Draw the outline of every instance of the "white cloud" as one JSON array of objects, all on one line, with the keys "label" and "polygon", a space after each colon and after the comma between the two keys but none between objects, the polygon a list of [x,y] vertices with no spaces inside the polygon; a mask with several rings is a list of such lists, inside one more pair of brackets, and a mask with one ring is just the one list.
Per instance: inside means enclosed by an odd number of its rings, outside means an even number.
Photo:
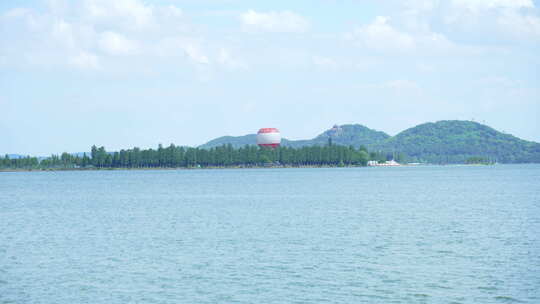
[{"label": "white cloud", "polygon": [[69,49],[72,49],[76,47],[76,43],[73,31],[74,31],[73,26],[65,21],[61,19],[53,22],[51,32],[52,37],[54,37],[57,42],[63,45]]},{"label": "white cloud", "polygon": [[449,1],[433,0],[401,0],[398,5],[402,9],[393,16],[405,30],[420,32],[427,32],[435,30],[440,33],[457,41],[466,41],[473,44],[507,44],[513,41],[519,41],[529,43],[534,43],[540,40],[540,24],[539,11],[532,0],[453,0]]},{"label": "white cloud", "polygon": [[233,57],[230,52],[226,49],[225,48],[221,48],[217,57],[217,59],[218,63],[219,63],[227,68],[234,70],[240,70],[247,69],[247,64]]},{"label": "white cloud", "polygon": [[210,62],[207,56],[203,54],[199,47],[193,44],[190,44],[183,46],[183,50],[188,57],[197,63],[202,64],[209,64]]},{"label": "white cloud", "polygon": [[[217,29],[212,23],[200,27],[190,22],[184,11],[173,5],[148,4],[142,0],[82,0],[78,2],[55,0],[45,10],[15,9],[0,15],[0,26],[6,34],[0,37],[0,57],[4,57],[9,64],[26,61],[28,65],[44,62],[46,66],[60,65],[73,66],[80,54],[97,54],[102,70],[128,64],[134,68],[144,65],[146,70],[154,70],[153,64],[176,66],[186,64],[209,65],[231,70],[244,70],[258,65],[270,67],[319,67],[330,69],[353,67],[362,56],[369,56],[370,68],[374,67],[372,55],[388,54],[429,56],[474,54],[485,50],[484,46],[493,41],[499,42],[503,38],[512,43],[514,38],[526,43],[535,43],[540,40],[540,21],[533,3],[529,0],[506,1],[502,0],[482,1],[404,0],[391,7],[400,11],[388,11],[388,16],[374,16],[371,22],[358,26],[345,35],[349,41],[338,40],[343,34],[330,33],[289,37],[252,35],[226,27]],[[306,18],[291,11],[267,11],[248,10],[239,12],[227,11],[227,18],[240,18],[242,29],[251,32],[301,33],[310,29],[310,23]],[[311,51],[315,48],[326,56],[319,56]],[[352,44],[359,48],[346,48]]]},{"label": "white cloud", "polygon": [[448,10],[442,19],[444,28],[455,36],[462,39],[469,37],[477,43],[482,43],[486,41],[496,41],[507,44],[512,41],[520,41],[530,43],[534,43],[540,41],[540,18],[527,10],[520,10],[518,6],[511,6],[507,7],[496,7],[492,9],[482,9],[478,7],[459,7]]},{"label": "white cloud", "polygon": [[121,55],[132,54],[136,52],[138,48],[137,42],[130,40],[126,38],[122,35],[111,31],[106,31],[100,35],[99,39],[98,44],[101,50],[111,55]]},{"label": "white cloud", "polygon": [[422,72],[425,73],[431,73],[435,71],[436,71],[436,67],[432,65],[424,63],[421,63],[417,65],[417,69]]},{"label": "white cloud", "polygon": [[377,95],[380,102],[391,103],[396,105],[398,104],[403,105],[405,100],[412,98],[420,98],[426,96],[426,92],[416,81],[408,79],[398,79],[394,80],[389,80],[376,83],[365,83],[358,86],[362,91],[364,93]]},{"label": "white cloud", "polygon": [[[23,8],[14,9],[0,15],[0,28],[5,28],[8,35],[0,36],[0,45],[9,46],[0,49],[0,57],[5,58],[12,65],[66,66],[80,68],[99,68],[103,70],[129,63],[130,68],[154,63],[169,66],[177,64],[193,63],[206,65],[214,61],[206,55],[217,52],[221,45],[203,44],[203,33],[194,29],[185,19],[183,11],[175,6],[148,5],[138,0],[88,0],[77,2],[54,0],[42,11]],[[242,65],[234,62],[230,54],[217,54],[222,62],[226,62],[229,67]],[[119,56],[137,56],[142,60],[123,60]]]},{"label": "white cloud", "polygon": [[397,3],[406,10],[425,11],[430,11],[434,10],[438,7],[444,7],[447,3],[452,7],[460,9],[479,10],[509,8],[519,9],[520,8],[534,8],[535,6],[533,0],[449,0],[398,0]]},{"label": "white cloud", "polygon": [[312,60],[314,65],[321,67],[332,69],[337,69],[339,66],[339,64],[332,58],[320,56],[312,56]]},{"label": "white cloud", "polygon": [[407,10],[426,11],[432,10],[438,5],[440,1],[438,0],[403,0],[401,1],[400,1],[402,6]]},{"label": "white cloud", "polygon": [[519,40],[540,41],[540,18],[535,16],[527,15],[521,15],[515,12],[507,11],[496,19],[497,24],[500,31],[508,36],[512,37]]},{"label": "white cloud", "polygon": [[374,21],[370,24],[356,28],[353,32],[347,34],[346,38],[354,42],[357,46],[381,52],[396,53],[400,53],[416,51],[420,51],[430,53],[436,53],[452,51],[457,49],[456,45],[449,40],[442,34],[428,31],[412,32],[407,32],[399,29],[391,25],[388,17],[381,16],[377,16]]},{"label": "white cloud", "polygon": [[377,16],[371,24],[357,28],[353,33],[349,34],[348,38],[355,40],[360,46],[376,50],[387,50],[408,51],[415,48],[415,43],[414,38],[410,35],[397,30],[388,24],[388,18],[383,16]]},{"label": "white cloud", "polygon": [[396,80],[391,80],[379,83],[377,83],[367,84],[362,86],[363,88],[380,89],[386,90],[405,91],[419,91],[421,90],[419,86],[415,81],[404,79],[398,79]]},{"label": "white cloud", "polygon": [[534,8],[534,3],[530,0],[452,0],[452,5],[456,7],[470,9],[468,10],[476,11],[488,9],[501,8]]},{"label": "white cloud", "polygon": [[156,46],[152,47],[152,52],[156,55],[163,58],[168,58],[173,59],[181,57],[185,57],[189,58],[191,62],[199,64],[208,64],[211,62],[207,55],[200,49],[202,44],[198,39],[194,39],[179,37],[166,37],[159,40]]},{"label": "white cloud", "polygon": [[75,67],[83,69],[98,69],[100,68],[99,61],[97,56],[93,54],[85,52],[81,52],[75,56],[71,56],[68,60],[69,64]]},{"label": "white cloud", "polygon": [[25,17],[31,14],[31,10],[30,10],[26,8],[14,8],[4,13],[4,17],[13,18],[21,17]]},{"label": "white cloud", "polygon": [[348,34],[348,38],[361,48],[379,52],[402,53],[420,52],[422,54],[477,54],[505,50],[527,44],[534,45],[540,43],[540,12],[532,0],[453,0],[449,1],[435,0],[409,0],[399,1],[395,0],[395,6],[399,9],[389,12],[388,16],[378,16],[371,23],[358,27]]},{"label": "white cloud", "polygon": [[244,26],[247,30],[251,30],[273,32],[304,32],[308,30],[310,25],[306,18],[289,11],[281,11],[277,12],[273,11],[269,12],[257,12],[253,10],[249,10],[241,15],[240,18]]},{"label": "white cloud", "polygon": [[407,91],[405,90],[412,91],[419,91],[420,89],[417,83],[413,81],[409,80],[392,80],[394,81],[390,81],[380,84],[379,87],[385,89],[389,89],[401,91]]},{"label": "white cloud", "polygon": [[522,82],[514,80],[507,77],[501,76],[489,76],[483,78],[478,81],[479,84],[486,85],[490,87],[497,88],[513,88],[522,86]]},{"label": "white cloud", "polygon": [[163,16],[175,18],[180,18],[184,16],[184,15],[183,11],[179,8],[173,5],[170,5],[166,7],[160,7],[156,9],[160,12],[161,17],[162,16]]},{"label": "white cloud", "polygon": [[154,15],[154,7],[147,5],[140,1],[136,0],[116,0],[112,1],[108,0],[85,0],[80,8],[82,11],[83,18],[93,23],[100,23],[120,25],[128,29],[133,28],[138,29],[146,27],[152,24]]}]

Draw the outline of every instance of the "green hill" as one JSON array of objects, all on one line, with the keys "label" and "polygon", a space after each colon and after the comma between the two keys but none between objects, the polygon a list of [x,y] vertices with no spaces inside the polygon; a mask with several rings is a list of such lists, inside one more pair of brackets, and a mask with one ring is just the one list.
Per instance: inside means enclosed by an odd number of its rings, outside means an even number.
[{"label": "green hill", "polygon": [[463,163],[471,157],[482,157],[494,161],[504,163],[519,163],[540,162],[540,144],[520,139],[514,136],[497,131],[490,127],[475,122],[451,120],[452,121],[441,121],[434,123],[425,123],[406,130],[380,143],[371,145],[372,149],[390,152],[398,152],[406,154],[411,161],[425,161],[435,163]]},{"label": "green hill", "polygon": [[347,146],[351,146],[358,148],[361,146],[366,146],[383,141],[391,137],[389,135],[383,132],[374,130],[358,124],[337,125],[314,138],[310,140],[289,141],[286,145],[293,147],[299,147],[309,145],[327,145],[330,138],[333,144]]},{"label": "green hill", "polygon": [[[328,144],[330,137],[333,144],[348,146],[353,146],[357,148],[361,146],[366,146],[371,144],[380,142],[390,137],[386,133],[370,129],[364,126],[357,124],[353,125],[347,125],[337,126],[337,125],[314,138],[309,140],[294,140],[282,139],[282,146],[293,147],[298,147],[319,145],[319,146]],[[210,141],[198,147],[208,149],[226,144],[230,144],[235,148],[247,145],[254,145],[256,142],[256,134],[248,134],[250,135],[238,136],[223,136]]]},{"label": "green hill", "polygon": [[204,144],[199,146],[199,148],[208,149],[224,145],[231,144],[234,148],[238,148],[247,145],[252,145],[256,144],[256,134],[249,134],[242,136],[224,136],[216,138]]},{"label": "green hill", "polygon": [[[358,147],[365,146],[371,151],[379,151],[386,152],[390,155],[399,154],[400,161],[404,159],[413,162],[448,163],[465,163],[471,158],[479,158],[504,163],[540,163],[540,144],[520,139],[514,136],[497,131],[490,127],[471,121],[450,120],[422,124],[404,131],[392,137],[383,132],[377,131],[358,124],[335,126],[312,139],[306,140],[282,140],[282,146],[297,147],[320,145],[327,145],[330,138],[333,144]],[[256,134],[235,137],[231,136],[220,137],[200,146],[202,148],[210,148],[228,144],[238,147],[256,144]]]}]

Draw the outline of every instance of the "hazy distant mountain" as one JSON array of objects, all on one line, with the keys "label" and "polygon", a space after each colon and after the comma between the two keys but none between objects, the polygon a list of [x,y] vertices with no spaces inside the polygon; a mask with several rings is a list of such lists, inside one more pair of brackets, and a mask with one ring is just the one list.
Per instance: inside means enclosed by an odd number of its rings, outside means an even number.
[{"label": "hazy distant mountain", "polygon": [[[3,155],[5,154],[0,154],[0,157],[5,157],[6,155],[10,158],[8,159],[14,159],[25,158],[29,155],[13,154],[9,154]],[[90,157],[90,152],[75,152],[77,153],[69,153],[70,155],[80,157],[82,158],[84,155],[86,153],[87,156]],[[49,156],[35,156],[39,159],[37,160],[41,160],[51,157]]]},{"label": "hazy distant mountain", "polygon": [[16,159],[28,157],[26,155],[14,154],[7,154],[5,155],[0,155],[0,157],[5,157],[6,155],[10,158],[8,159]]},{"label": "hazy distant mountain", "polygon": [[[347,125],[337,126],[337,125],[314,138],[309,140],[289,140],[284,138],[282,141],[282,146],[295,147],[318,145],[327,145],[330,137],[334,144],[349,146],[353,146],[357,148],[361,146],[366,146],[373,143],[378,143],[390,137],[390,136],[383,132],[373,130],[361,125],[356,124],[354,125]],[[256,134],[248,134],[250,135],[238,136],[223,136],[210,141],[200,146],[200,148],[210,148],[220,146],[226,144],[230,144],[234,147],[241,147],[247,145],[252,145],[256,144]]]},{"label": "hazy distant mountain", "polygon": [[81,157],[82,158],[85,154],[88,157],[90,157],[91,153],[92,152],[77,152],[73,153],[69,153],[73,156]]},{"label": "hazy distant mountain", "polygon": [[461,163],[471,157],[476,156],[488,158],[494,161],[508,163],[540,162],[540,144],[520,139],[514,136],[497,131],[490,127],[471,121],[453,121],[441,121],[434,123],[425,123],[406,130],[380,143],[371,145],[373,149],[391,152],[400,152],[405,154],[413,160],[440,163]]}]

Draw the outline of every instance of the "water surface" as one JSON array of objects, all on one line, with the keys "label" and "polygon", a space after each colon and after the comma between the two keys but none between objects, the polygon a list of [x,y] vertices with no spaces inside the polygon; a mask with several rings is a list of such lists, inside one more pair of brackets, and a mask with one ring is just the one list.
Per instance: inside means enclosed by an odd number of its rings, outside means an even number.
[{"label": "water surface", "polygon": [[378,168],[198,170],[30,172],[0,173],[0,303],[515,303],[540,303],[540,165],[499,165],[495,166],[462,166]]}]

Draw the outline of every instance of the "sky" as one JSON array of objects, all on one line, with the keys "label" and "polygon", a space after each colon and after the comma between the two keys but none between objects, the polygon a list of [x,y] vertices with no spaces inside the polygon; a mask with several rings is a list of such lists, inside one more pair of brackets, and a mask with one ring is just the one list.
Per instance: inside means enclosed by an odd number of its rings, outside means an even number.
[{"label": "sky", "polygon": [[0,153],[47,155],[52,153],[89,151],[91,145],[105,146],[108,151],[138,147],[145,148],[171,144],[197,146],[222,135],[246,135],[265,127],[277,127],[288,139],[309,139],[336,124],[358,123],[393,135],[421,123],[450,119],[473,120],[525,139],[540,142],[540,2],[530,0],[297,0],[293,1],[171,0],[148,1],[136,0],[26,1],[0,1]]}]

